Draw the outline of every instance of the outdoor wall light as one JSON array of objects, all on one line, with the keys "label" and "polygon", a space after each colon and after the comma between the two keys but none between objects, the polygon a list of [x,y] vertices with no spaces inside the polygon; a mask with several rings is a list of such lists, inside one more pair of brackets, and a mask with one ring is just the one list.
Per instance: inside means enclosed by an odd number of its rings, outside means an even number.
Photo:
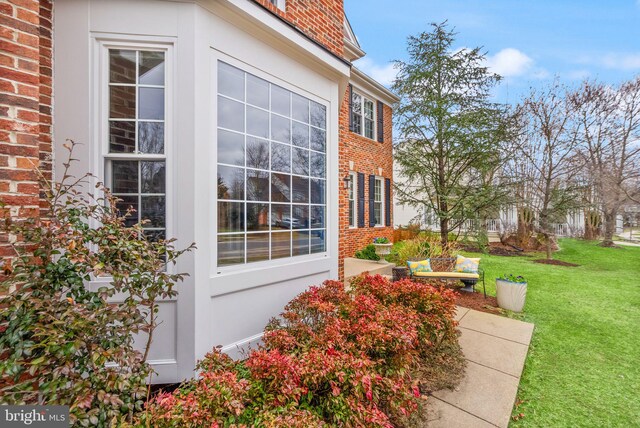
[{"label": "outdoor wall light", "polygon": [[352,179],[351,175],[349,174],[343,178],[344,186],[345,189],[348,189],[350,187],[350,183]]}]

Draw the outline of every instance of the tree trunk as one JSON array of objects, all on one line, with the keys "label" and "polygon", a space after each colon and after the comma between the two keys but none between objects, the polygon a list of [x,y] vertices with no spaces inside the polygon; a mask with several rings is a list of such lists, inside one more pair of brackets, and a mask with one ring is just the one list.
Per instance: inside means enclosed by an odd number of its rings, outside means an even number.
[{"label": "tree trunk", "polygon": [[448,243],[449,225],[448,218],[441,218],[440,221],[440,230],[441,242],[443,246],[443,249],[448,247]]},{"label": "tree trunk", "polygon": [[605,211],[604,216],[605,229],[604,232],[604,238],[600,245],[600,246],[605,247],[614,247],[615,245],[613,241],[613,237],[615,233],[616,229],[616,222],[617,212]]},{"label": "tree trunk", "polygon": [[550,236],[547,232],[544,236],[545,236],[546,244],[546,258],[547,260],[551,260],[552,258],[552,243],[551,234]]}]

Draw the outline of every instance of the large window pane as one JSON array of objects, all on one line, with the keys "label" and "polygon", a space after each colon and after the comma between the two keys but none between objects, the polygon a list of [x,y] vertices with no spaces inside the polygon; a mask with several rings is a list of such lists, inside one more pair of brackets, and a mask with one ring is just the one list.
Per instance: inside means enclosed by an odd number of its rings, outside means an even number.
[{"label": "large window pane", "polygon": [[322,152],[325,152],[326,138],[325,131],[311,126],[311,149]]},{"label": "large window pane", "polygon": [[263,110],[249,106],[247,106],[247,134],[255,135],[259,137],[268,138],[269,136],[269,113]]},{"label": "large window pane", "polygon": [[142,226],[148,228],[165,228],[165,213],[166,209],[164,196],[141,196],[141,210],[140,215],[142,220],[149,221]]},{"label": "large window pane", "polygon": [[299,123],[294,121],[292,125],[292,141],[293,145],[304,148],[309,148],[309,125]]},{"label": "large window pane", "polygon": [[292,228],[291,206],[287,204],[271,204],[271,225],[273,229],[286,229],[288,230]]},{"label": "large window pane", "polygon": [[152,85],[164,85],[165,77],[164,56],[164,52],[140,52],[139,79],[139,84]]},{"label": "large window pane", "polygon": [[266,109],[269,109],[269,83],[264,80],[251,75],[247,75],[247,103],[256,106]]},{"label": "large window pane", "polygon": [[219,165],[218,168],[218,199],[244,200],[244,169]]},{"label": "large window pane", "polygon": [[292,176],[292,201],[300,203],[309,203],[309,179],[304,177]]},{"label": "large window pane", "polygon": [[289,257],[291,256],[291,232],[273,232],[271,235],[271,255],[272,259],[275,259]]},{"label": "large window pane", "polygon": [[244,159],[245,153],[244,140],[245,138],[243,134],[222,130],[218,130],[218,162],[221,163],[240,166],[244,166]]},{"label": "large window pane", "polygon": [[110,153],[131,153],[135,151],[135,122],[129,121],[111,121],[109,133],[110,135]]},{"label": "large window pane", "polygon": [[310,245],[310,249],[312,254],[316,253],[320,253],[326,251],[325,230],[315,230],[311,232]]},{"label": "large window pane", "polygon": [[247,172],[247,200],[254,201],[269,201],[270,173],[265,171],[260,171],[248,169]]},{"label": "large window pane", "polygon": [[291,199],[291,175],[272,173],[271,176],[271,200],[275,202],[289,202]]},{"label": "large window pane", "polygon": [[138,161],[112,161],[112,182],[111,189],[114,194],[126,193],[138,193]]},{"label": "large window pane", "polygon": [[246,148],[246,159],[247,167],[269,170],[269,162],[270,158],[269,149],[269,141],[259,139],[252,137],[247,137]]},{"label": "large window pane", "polygon": [[247,231],[256,231],[269,230],[269,221],[270,217],[269,210],[269,205],[267,204],[247,203]]},{"label": "large window pane", "polygon": [[245,88],[244,79],[245,73],[242,71],[234,67],[224,63],[219,63],[218,72],[218,92],[222,94],[241,101],[244,101],[244,96]]},{"label": "large window pane", "polygon": [[322,129],[326,129],[326,108],[325,106],[315,102],[311,102],[311,125],[315,126]]},{"label": "large window pane", "polygon": [[238,202],[218,202],[218,233],[231,232],[244,232],[244,203]]},{"label": "large window pane", "polygon": [[164,120],[164,89],[160,88],[149,88],[141,87],[139,90],[139,119]]},{"label": "large window pane", "polygon": [[269,260],[270,244],[270,233],[259,233],[255,234],[247,234],[247,262],[254,262],[258,261]]},{"label": "large window pane", "polygon": [[310,253],[309,245],[310,233],[307,231],[293,231],[293,246],[292,250],[293,256],[302,255],[306,255]]},{"label": "large window pane", "polygon": [[244,104],[222,97],[218,97],[218,126],[224,128],[241,132],[244,132]]},{"label": "large window pane", "polygon": [[154,154],[160,154],[164,153],[164,122],[139,122],[139,150],[141,153]]},{"label": "large window pane", "polygon": [[326,155],[314,152],[311,152],[310,157],[310,175],[313,177],[317,177],[324,178],[326,173],[325,162],[325,156]]},{"label": "large window pane", "polygon": [[321,206],[312,206],[310,213],[310,227],[313,229],[318,229],[325,228],[325,207]]},{"label": "large window pane", "polygon": [[110,118],[117,119],[136,119],[136,88],[132,86],[110,86]]},{"label": "large window pane", "polygon": [[279,144],[274,142],[271,146],[271,169],[275,171],[284,172],[291,172],[291,147],[283,144]]},{"label": "large window pane", "polygon": [[293,119],[298,120],[305,123],[309,124],[309,106],[310,102],[307,98],[300,96],[296,94],[292,94],[292,115]]},{"label": "large window pane", "polygon": [[291,141],[291,123],[290,119],[282,117],[278,115],[272,114],[271,117],[271,138],[276,141],[283,142],[289,144]]},{"label": "large window pane", "polygon": [[312,204],[325,204],[325,180],[317,179],[311,179],[310,200]]},{"label": "large window pane", "polygon": [[292,205],[292,219],[293,217],[292,227],[295,229],[309,229],[309,207],[306,205]]},{"label": "large window pane", "polygon": [[293,152],[292,165],[293,173],[296,174],[308,176],[309,174],[309,151],[305,149],[302,149],[294,147]]},{"label": "large window pane", "polygon": [[165,193],[165,182],[166,174],[165,161],[143,161],[141,164],[141,172],[142,180],[141,187],[142,193]]},{"label": "large window pane", "polygon": [[244,241],[245,235],[222,235],[218,237],[218,266],[226,266],[235,264],[244,263]]},{"label": "large window pane", "polygon": [[275,85],[271,85],[271,110],[276,113],[289,117],[291,116],[290,111],[290,97],[291,93],[285,89]]},{"label": "large window pane", "polygon": [[136,83],[136,52],[131,50],[109,49],[109,74],[111,83],[121,83],[132,84]]}]

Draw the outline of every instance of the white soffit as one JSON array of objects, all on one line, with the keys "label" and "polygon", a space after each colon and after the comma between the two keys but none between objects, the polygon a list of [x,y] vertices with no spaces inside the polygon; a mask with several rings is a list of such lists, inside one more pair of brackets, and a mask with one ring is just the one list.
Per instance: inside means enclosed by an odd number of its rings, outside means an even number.
[{"label": "white soffit", "polygon": [[368,92],[377,99],[386,104],[391,106],[399,101],[399,97],[384,86],[383,85],[354,66],[351,67],[351,77],[350,82],[355,86]]}]

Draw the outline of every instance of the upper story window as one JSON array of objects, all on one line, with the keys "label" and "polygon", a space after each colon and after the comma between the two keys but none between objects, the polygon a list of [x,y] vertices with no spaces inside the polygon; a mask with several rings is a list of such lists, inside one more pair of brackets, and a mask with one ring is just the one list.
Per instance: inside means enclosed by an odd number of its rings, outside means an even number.
[{"label": "upper story window", "polygon": [[326,247],[326,107],[309,99],[223,62],[218,62],[217,194],[218,225],[217,229],[218,251],[218,267],[234,265],[324,252]]},{"label": "upper story window", "polygon": [[375,139],[376,135],[375,129],[376,123],[376,110],[374,101],[366,97],[355,91],[352,91],[351,102],[351,107],[352,115],[351,119],[353,132],[364,136],[370,139]]},{"label": "upper story window", "polygon": [[269,0],[269,2],[280,9],[284,11],[286,7],[286,0]]},{"label": "upper story window", "polygon": [[132,225],[142,220],[146,221],[142,226],[149,237],[164,239],[166,234],[166,170],[165,137],[166,110],[165,81],[165,51],[122,49],[108,49],[108,148],[105,156],[105,181],[115,196],[120,199],[119,208],[123,211],[133,207],[132,215],[127,219],[127,224]]}]

